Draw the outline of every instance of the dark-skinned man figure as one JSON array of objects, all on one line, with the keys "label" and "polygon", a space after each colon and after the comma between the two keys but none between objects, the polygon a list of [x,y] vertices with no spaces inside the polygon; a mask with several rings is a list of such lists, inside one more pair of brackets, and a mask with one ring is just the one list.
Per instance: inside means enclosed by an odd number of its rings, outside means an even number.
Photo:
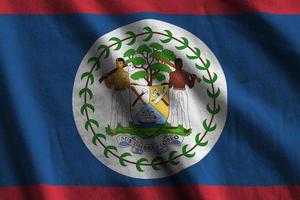
[{"label": "dark-skinned man figure", "polygon": [[188,104],[188,94],[186,90],[186,86],[190,87],[191,89],[194,85],[197,78],[196,75],[188,73],[181,68],[183,68],[183,64],[182,59],[176,57],[175,62],[175,71],[174,71],[169,74],[170,78],[169,77],[170,99],[170,113],[168,121],[171,125],[172,127],[176,127],[179,125],[183,125],[184,129],[188,130],[189,128],[190,130],[190,124]]}]

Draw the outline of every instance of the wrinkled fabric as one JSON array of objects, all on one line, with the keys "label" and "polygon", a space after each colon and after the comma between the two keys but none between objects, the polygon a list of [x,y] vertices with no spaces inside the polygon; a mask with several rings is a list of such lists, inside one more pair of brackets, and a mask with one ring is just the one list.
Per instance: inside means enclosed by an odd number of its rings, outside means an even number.
[{"label": "wrinkled fabric", "polygon": [[[300,97],[300,39],[299,35],[300,25],[300,15],[296,13],[277,14],[268,12],[253,12],[221,14],[178,14],[177,13],[142,12],[121,14],[115,13],[106,14],[84,13],[52,14],[0,14],[0,167],[0,199],[109,199],[215,199],[219,200],[240,199],[300,199],[300,153],[299,149],[300,133],[299,123],[300,117],[299,101]],[[89,151],[82,142],[75,125],[72,109],[72,91],[75,75],[82,58],[97,38],[119,27],[139,20],[148,18],[162,20],[184,28],[199,37],[214,53],[221,65],[226,77],[228,97],[226,124],[218,141],[208,155],[200,162],[170,177],[144,180],[127,177],[113,171],[100,163]],[[112,113],[106,113],[107,117],[111,117]],[[189,126],[187,121],[185,127]]]}]

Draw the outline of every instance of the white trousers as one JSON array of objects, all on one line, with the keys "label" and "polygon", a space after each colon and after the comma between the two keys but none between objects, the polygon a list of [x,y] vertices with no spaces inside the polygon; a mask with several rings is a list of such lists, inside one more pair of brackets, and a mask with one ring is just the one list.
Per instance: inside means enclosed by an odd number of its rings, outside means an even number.
[{"label": "white trousers", "polygon": [[127,90],[123,90],[125,91],[113,91],[112,95],[111,112],[111,120],[110,124],[112,129],[114,129],[117,127],[118,123],[122,125],[124,127],[128,127],[129,125],[130,114],[129,95],[129,91]]},{"label": "white trousers", "polygon": [[186,129],[189,129],[190,127],[190,123],[188,105],[188,95],[186,90],[182,90],[170,89],[170,112],[169,116],[168,121],[171,125],[171,126],[176,127],[179,125],[184,125],[182,126]]}]

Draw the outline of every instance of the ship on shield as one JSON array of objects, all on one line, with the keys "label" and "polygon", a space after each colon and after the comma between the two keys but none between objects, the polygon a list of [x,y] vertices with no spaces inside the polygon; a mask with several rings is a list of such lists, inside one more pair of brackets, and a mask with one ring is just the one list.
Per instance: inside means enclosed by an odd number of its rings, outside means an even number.
[{"label": "ship on shield", "polygon": [[165,126],[169,115],[169,89],[167,85],[147,86],[133,85],[130,91],[130,111],[133,125],[142,132],[143,135],[149,136],[153,135]]}]

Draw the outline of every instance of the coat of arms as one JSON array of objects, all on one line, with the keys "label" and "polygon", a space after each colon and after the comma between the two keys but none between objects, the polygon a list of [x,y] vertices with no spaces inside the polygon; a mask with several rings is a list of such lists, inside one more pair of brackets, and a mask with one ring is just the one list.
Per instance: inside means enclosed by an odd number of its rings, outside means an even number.
[{"label": "coat of arms", "polygon": [[[191,133],[190,120],[188,105],[188,95],[186,91],[186,87],[191,88],[194,86],[196,79],[199,83],[201,79],[194,74],[189,73],[183,69],[183,62],[181,58],[177,58],[174,52],[168,49],[164,49],[164,47],[158,43],[151,43],[150,45],[144,44],[140,45],[137,49],[129,49],[124,52],[124,58],[116,58],[116,68],[102,76],[98,82],[105,83],[106,87],[111,89],[113,93],[113,97],[111,103],[111,120],[106,130],[107,134],[113,135],[118,134],[127,134],[144,138],[165,134],[173,134],[182,136],[186,136]],[[128,64],[131,67],[129,76]]]},{"label": "coat of arms", "polygon": [[[227,91],[225,77],[221,67],[216,58],[204,43],[195,36],[181,28],[162,21],[147,19],[130,24],[115,30],[99,38],[84,58],[79,68],[74,85],[73,98],[73,111],[77,128],[83,140],[93,154],[103,163],[119,173],[132,177],[145,178],[155,178],[167,176],[175,173],[201,160],[213,146],[220,135],[225,122],[226,116]],[[167,167],[173,170],[160,170]],[[178,165],[181,161],[184,164]]]}]

